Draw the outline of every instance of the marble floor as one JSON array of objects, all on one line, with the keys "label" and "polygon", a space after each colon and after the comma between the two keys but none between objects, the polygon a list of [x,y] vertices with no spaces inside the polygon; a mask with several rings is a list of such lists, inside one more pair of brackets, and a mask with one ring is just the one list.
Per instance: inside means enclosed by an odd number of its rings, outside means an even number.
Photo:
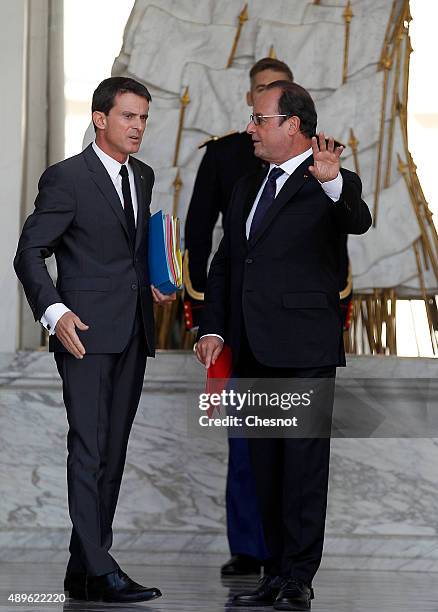
[{"label": "marble floor", "polygon": [[[231,602],[232,595],[255,584],[256,578],[247,578],[220,580],[217,568],[199,566],[160,566],[136,565],[124,567],[133,578],[150,586],[157,586],[163,591],[163,597],[149,604],[97,604],[68,600],[63,604],[38,605],[34,604],[23,605],[11,603],[7,600],[10,593],[60,593],[64,568],[56,564],[0,563],[0,610],[11,612],[15,610],[42,612],[58,610],[86,611],[165,612],[239,612],[248,608],[234,607]],[[312,605],[313,612],[436,612],[438,608],[438,582],[435,573],[320,570],[314,583],[316,598]],[[273,609],[259,607],[247,609],[262,611]]]}]

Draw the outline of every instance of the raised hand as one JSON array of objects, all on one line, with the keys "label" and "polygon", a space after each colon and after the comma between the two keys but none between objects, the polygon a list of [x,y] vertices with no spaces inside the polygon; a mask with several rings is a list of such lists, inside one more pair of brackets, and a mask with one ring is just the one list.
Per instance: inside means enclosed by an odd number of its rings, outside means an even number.
[{"label": "raised hand", "polygon": [[312,137],[312,145],[314,161],[314,165],[308,168],[309,172],[320,182],[326,182],[336,178],[340,169],[340,156],[344,148],[343,146],[334,147],[334,140],[331,136],[328,141],[328,147],[326,144],[326,139],[324,134],[322,131],[319,135],[319,142],[316,136]]}]

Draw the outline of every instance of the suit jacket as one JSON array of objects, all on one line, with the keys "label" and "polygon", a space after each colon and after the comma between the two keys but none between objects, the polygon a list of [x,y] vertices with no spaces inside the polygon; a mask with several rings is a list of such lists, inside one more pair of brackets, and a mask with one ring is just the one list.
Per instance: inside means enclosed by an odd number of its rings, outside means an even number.
[{"label": "suit jacket", "polygon": [[234,363],[238,360],[243,323],[253,355],[259,362],[270,367],[302,368],[345,365],[339,297],[339,241],[342,234],[362,234],[371,226],[371,216],[367,206],[361,199],[361,180],[352,172],[342,169],[343,188],[340,200],[335,203],[326,195],[317,180],[307,171],[314,157],[308,157],[289,177],[263,219],[257,231],[248,242],[245,233],[246,220],[267,171],[245,176],[235,186],[224,227],[224,236],[210,267],[205,298],[205,306],[198,337],[210,333],[220,334],[232,348]]},{"label": "suit jacket", "polygon": [[[14,261],[14,266],[36,320],[40,320],[49,305],[63,301],[90,329],[78,334],[88,353],[117,353],[123,351],[132,331],[138,305],[140,305],[146,337],[147,355],[154,356],[154,330],[153,305],[148,272],[148,229],[150,213],[149,208],[154,178],[153,170],[141,161],[131,157],[138,202],[137,230],[134,249],[130,240],[125,215],[118,195],[109,175],[90,144],[82,153],[49,167],[41,177],[34,211],[25,222]],[[47,270],[44,260],[55,253],[58,275],[55,288]],[[55,336],[50,336],[49,350],[67,352]]]},{"label": "suit jacket", "polygon": [[[203,302],[197,298],[196,293],[205,293],[209,257],[211,253],[213,231],[220,213],[225,218],[230,202],[233,189],[238,180],[249,173],[257,173],[270,165],[254,155],[254,147],[251,135],[244,132],[236,132],[217,139],[212,139],[206,143],[206,151],[198,170],[185,222],[185,240],[186,258],[189,254],[185,280],[186,286],[185,306],[187,327],[199,326]],[[339,291],[343,291],[348,284],[349,264],[346,234],[341,234],[339,240]],[[350,293],[346,299],[347,305],[351,299]],[[345,320],[346,310],[342,316]],[[190,308],[186,305],[190,301]]]}]

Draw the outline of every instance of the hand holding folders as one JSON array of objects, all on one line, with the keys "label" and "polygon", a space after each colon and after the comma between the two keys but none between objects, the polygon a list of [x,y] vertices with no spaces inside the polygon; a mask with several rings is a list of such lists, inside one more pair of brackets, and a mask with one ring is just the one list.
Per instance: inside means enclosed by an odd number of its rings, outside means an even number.
[{"label": "hand holding folders", "polygon": [[163,294],[170,294],[182,288],[182,257],[180,245],[180,224],[179,219],[168,214],[164,214],[162,209],[151,216],[149,224],[149,250],[148,254],[149,262],[149,272],[151,284]]}]

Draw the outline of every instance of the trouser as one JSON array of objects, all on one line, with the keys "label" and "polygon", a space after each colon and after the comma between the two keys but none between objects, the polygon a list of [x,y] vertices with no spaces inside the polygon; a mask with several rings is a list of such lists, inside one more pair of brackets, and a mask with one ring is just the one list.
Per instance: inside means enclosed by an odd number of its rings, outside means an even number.
[{"label": "trouser", "polygon": [[[326,513],[329,469],[330,437],[294,438],[285,436],[281,438],[248,438],[250,457],[256,484],[266,543],[271,557],[265,562],[265,573],[273,575],[290,576],[310,584],[320,564],[322,555]],[[281,379],[299,379],[316,378],[331,379],[328,391],[324,397],[328,404],[324,409],[325,415],[331,417],[333,402],[333,385],[336,372],[336,367],[298,368],[271,368],[258,362],[252,353],[244,332],[242,339],[242,348],[237,369],[240,378]]]},{"label": "trouser", "polygon": [[248,440],[244,438],[229,438],[229,451],[226,493],[227,532],[230,551],[232,555],[240,554],[251,556],[262,561],[268,556],[264,539],[263,529],[255,482],[249,452]]},{"label": "trouser", "polygon": [[141,394],[146,364],[146,347],[143,326],[137,313],[133,331],[124,352],[116,354],[86,354],[82,360],[78,360],[69,353],[55,353],[55,359],[63,384],[63,394],[69,426],[67,445],[68,450],[67,473],[69,511],[73,526],[70,543],[70,557],[67,572],[85,572],[91,575],[102,575],[113,571],[119,567],[109,552],[112,542],[112,527],[124,466],[129,435]]}]

